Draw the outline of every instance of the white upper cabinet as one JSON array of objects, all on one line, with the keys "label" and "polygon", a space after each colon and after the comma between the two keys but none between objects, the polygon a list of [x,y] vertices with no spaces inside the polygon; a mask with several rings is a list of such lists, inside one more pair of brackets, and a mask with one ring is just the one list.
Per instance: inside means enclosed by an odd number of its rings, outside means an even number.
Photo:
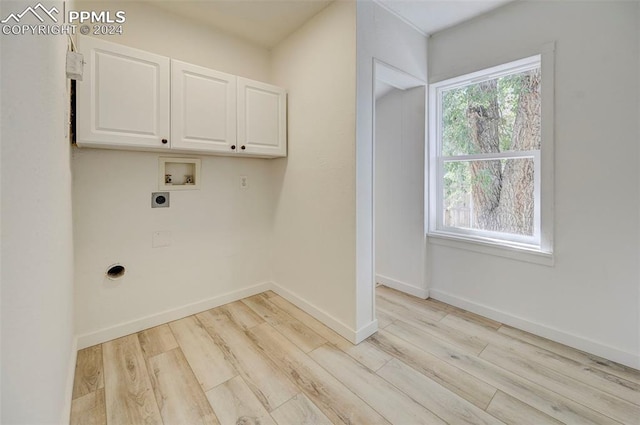
[{"label": "white upper cabinet", "polygon": [[278,157],[287,155],[286,114],[286,91],[279,87],[260,82],[238,77],[238,127],[237,148],[240,153]]},{"label": "white upper cabinet", "polygon": [[77,135],[76,142],[78,146],[123,149],[264,157],[283,157],[287,155],[286,124],[286,91],[279,87],[221,72],[95,38],[79,37],[79,51],[85,56],[84,81],[77,81],[76,112]]},{"label": "white upper cabinet", "polygon": [[82,146],[128,148],[138,148],[169,149],[169,110],[170,62],[169,58],[90,37],[79,37],[79,49],[84,55],[84,81],[77,81],[77,145]]},{"label": "white upper cabinet", "polygon": [[236,76],[171,59],[171,147],[176,149],[228,153],[236,151]]}]

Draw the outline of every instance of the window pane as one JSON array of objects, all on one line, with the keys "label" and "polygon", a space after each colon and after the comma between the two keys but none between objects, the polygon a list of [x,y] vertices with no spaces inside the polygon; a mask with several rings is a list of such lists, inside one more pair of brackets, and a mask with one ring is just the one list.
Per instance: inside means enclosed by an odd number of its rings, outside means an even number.
[{"label": "window pane", "polygon": [[491,231],[530,236],[534,234],[534,158],[516,158],[512,159],[473,161],[448,161],[444,163],[443,200],[443,221],[445,227]]},{"label": "window pane", "polygon": [[442,155],[447,156],[470,154],[493,153],[509,151],[540,150],[540,68],[532,70],[513,74],[456,88],[449,89],[442,92]]}]

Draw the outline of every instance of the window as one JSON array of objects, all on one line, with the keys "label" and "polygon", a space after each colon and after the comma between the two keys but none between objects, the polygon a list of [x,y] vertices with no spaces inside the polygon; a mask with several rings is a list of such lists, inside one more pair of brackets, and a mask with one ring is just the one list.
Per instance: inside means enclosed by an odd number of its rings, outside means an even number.
[{"label": "window", "polygon": [[543,136],[543,104],[541,95],[543,82],[541,68],[542,54],[436,83],[430,85],[429,193],[429,235],[539,252],[551,252],[549,232],[543,232],[542,205],[542,150],[547,142]]}]

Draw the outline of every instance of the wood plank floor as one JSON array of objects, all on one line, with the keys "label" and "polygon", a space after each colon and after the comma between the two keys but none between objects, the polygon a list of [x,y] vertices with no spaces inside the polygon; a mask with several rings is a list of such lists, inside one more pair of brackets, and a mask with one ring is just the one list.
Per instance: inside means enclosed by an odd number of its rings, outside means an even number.
[{"label": "wood plank floor", "polygon": [[617,424],[640,425],[640,371],[564,346],[434,300],[421,300],[381,286],[377,288],[377,307],[380,331],[356,347],[306,313],[271,291],[80,351],[78,355],[71,412],[71,425],[126,425],[151,424],[166,425],[217,424],[225,425],[380,424],[507,424],[512,425],[577,424]]}]

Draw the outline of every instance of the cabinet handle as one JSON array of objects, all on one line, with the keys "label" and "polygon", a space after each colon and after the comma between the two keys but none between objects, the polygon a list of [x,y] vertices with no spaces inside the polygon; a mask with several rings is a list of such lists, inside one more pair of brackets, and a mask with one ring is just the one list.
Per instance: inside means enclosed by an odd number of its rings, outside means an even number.
[{"label": "cabinet handle", "polygon": [[235,145],[231,145],[230,148],[231,150],[235,150],[236,148],[236,146]]},{"label": "cabinet handle", "polygon": [[166,139],[162,139],[162,144],[167,144],[168,142],[168,140]]},{"label": "cabinet handle", "polygon": [[245,145],[242,145],[241,148],[243,150],[247,149],[246,148]]}]

